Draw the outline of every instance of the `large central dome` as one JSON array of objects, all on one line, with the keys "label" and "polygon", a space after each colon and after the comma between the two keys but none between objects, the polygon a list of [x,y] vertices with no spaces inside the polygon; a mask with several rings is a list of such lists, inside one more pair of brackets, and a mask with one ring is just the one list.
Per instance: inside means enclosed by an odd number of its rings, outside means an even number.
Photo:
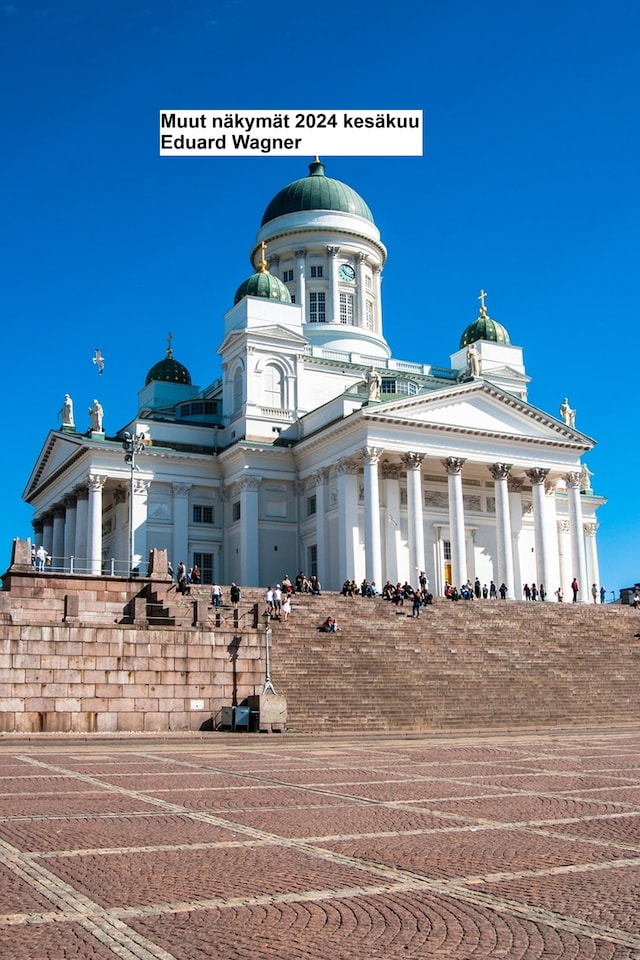
[{"label": "large central dome", "polygon": [[324,166],[318,159],[309,165],[309,175],[293,182],[282,189],[269,203],[262,219],[261,226],[281,216],[300,211],[315,210],[338,211],[356,215],[374,223],[373,216],[367,204],[359,194],[345,183],[326,177]]}]

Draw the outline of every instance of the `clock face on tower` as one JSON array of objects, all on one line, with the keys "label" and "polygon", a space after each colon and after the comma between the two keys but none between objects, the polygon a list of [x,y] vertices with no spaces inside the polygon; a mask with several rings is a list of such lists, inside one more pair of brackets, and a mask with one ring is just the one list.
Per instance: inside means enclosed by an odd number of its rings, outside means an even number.
[{"label": "clock face on tower", "polygon": [[355,271],[350,265],[346,264],[341,264],[338,271],[340,279],[347,282],[353,282],[355,278]]}]

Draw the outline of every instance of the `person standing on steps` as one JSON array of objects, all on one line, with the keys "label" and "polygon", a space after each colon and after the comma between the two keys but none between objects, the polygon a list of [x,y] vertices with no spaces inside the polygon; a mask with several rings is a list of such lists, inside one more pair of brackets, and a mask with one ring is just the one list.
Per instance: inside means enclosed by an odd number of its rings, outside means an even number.
[{"label": "person standing on steps", "polygon": [[576,604],[577,600],[579,591],[579,585],[575,576],[571,584],[571,588],[573,596],[572,602]]},{"label": "person standing on steps", "polygon": [[282,601],[282,618],[284,622],[288,622],[291,611],[291,602],[290,595],[286,594]]},{"label": "person standing on steps", "polygon": [[591,591],[594,605],[596,603],[597,603],[598,594],[598,590],[596,585],[594,582],[592,585]]},{"label": "person standing on steps", "polygon": [[422,604],[422,592],[418,589],[414,591],[413,598],[412,617],[417,619],[420,615],[420,608]]}]

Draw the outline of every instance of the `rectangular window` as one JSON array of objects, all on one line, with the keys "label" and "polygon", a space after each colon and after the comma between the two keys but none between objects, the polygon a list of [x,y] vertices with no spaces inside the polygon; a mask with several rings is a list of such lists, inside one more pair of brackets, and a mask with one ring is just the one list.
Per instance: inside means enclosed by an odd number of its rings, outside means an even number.
[{"label": "rectangular window", "polygon": [[309,545],[308,552],[308,558],[309,562],[308,564],[309,576],[317,576],[318,571],[318,567],[317,544]]},{"label": "rectangular window", "polygon": [[371,330],[373,329],[373,303],[367,300],[365,304],[365,319],[366,329]]},{"label": "rectangular window", "polygon": [[310,292],[309,297],[309,322],[326,322],[326,315],[325,292]]},{"label": "rectangular window", "polygon": [[444,539],[443,544],[443,557],[445,561],[451,561],[452,556],[451,551],[451,542]]},{"label": "rectangular window", "polygon": [[193,505],[193,523],[203,523],[210,524],[214,523],[214,510],[213,506],[205,505]]},{"label": "rectangular window", "polygon": [[365,289],[370,290],[372,289],[372,279],[370,274],[365,274]]},{"label": "rectangular window", "polygon": [[293,282],[294,278],[294,269],[288,269],[283,271],[283,276],[282,278],[285,283]]},{"label": "rectangular window", "polygon": [[296,298],[295,294],[291,294],[291,303],[294,304],[295,304],[296,300]]},{"label": "rectangular window", "polygon": [[323,265],[312,265],[310,269],[310,275],[312,279],[323,278]]},{"label": "rectangular window", "polygon": [[344,324],[353,325],[353,312],[354,298],[352,294],[344,293],[340,293],[340,322]]},{"label": "rectangular window", "polygon": [[317,500],[315,495],[307,497],[307,516],[311,516],[316,514],[317,508]]},{"label": "rectangular window", "polygon": [[201,575],[201,583],[208,584],[213,583],[213,554],[198,552],[194,552],[194,565],[199,567]]},{"label": "rectangular window", "polygon": [[232,506],[232,518],[233,522],[238,522],[241,518],[241,505],[240,501],[235,501]]}]

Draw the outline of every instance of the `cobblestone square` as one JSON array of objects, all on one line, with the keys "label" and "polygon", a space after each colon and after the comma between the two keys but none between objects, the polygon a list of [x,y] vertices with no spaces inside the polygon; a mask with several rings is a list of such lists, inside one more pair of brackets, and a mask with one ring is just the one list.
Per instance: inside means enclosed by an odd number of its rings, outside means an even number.
[{"label": "cobblestone square", "polygon": [[618,728],[504,735],[336,736],[221,734],[130,737],[3,737],[0,742],[0,957],[10,960],[331,960],[472,960],[558,958],[574,960],[640,960],[640,729]]}]

